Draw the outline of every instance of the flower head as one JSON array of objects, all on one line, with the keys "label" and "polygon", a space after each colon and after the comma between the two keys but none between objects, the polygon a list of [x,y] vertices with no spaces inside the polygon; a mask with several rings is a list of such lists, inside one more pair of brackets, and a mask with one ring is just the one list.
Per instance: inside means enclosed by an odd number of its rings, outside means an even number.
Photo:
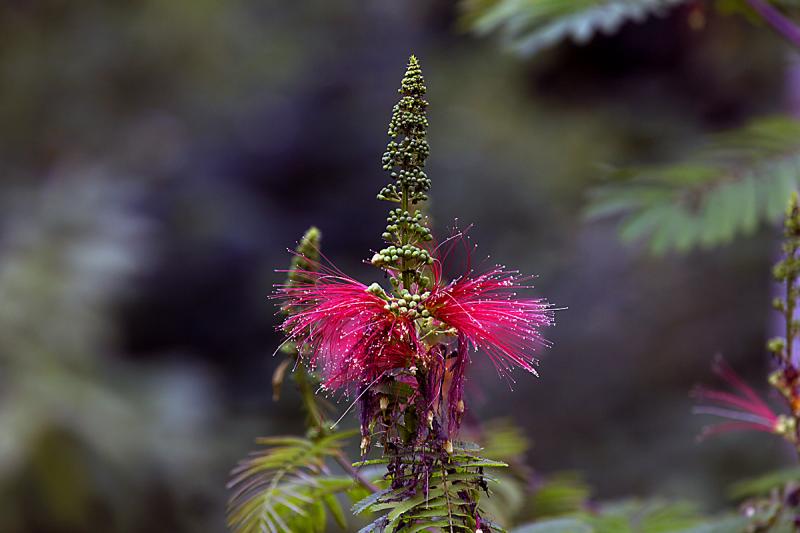
[{"label": "flower head", "polygon": [[789,420],[785,416],[776,414],[733,370],[722,358],[718,357],[715,361],[712,368],[715,374],[721,377],[735,392],[730,392],[711,389],[700,386],[695,388],[691,395],[703,403],[694,408],[694,413],[714,415],[725,420],[705,428],[699,438],[704,438],[721,433],[740,430],[752,430],[785,435],[789,434]]},{"label": "flower head", "polygon": [[540,332],[542,328],[553,324],[552,307],[544,300],[520,296],[519,292],[530,288],[530,278],[498,266],[482,274],[469,273],[445,285],[441,283],[438,269],[434,271],[437,282],[425,304],[432,317],[453,328],[460,338],[460,349],[471,349],[484,351],[502,375],[508,375],[513,368],[519,367],[536,374],[535,366],[537,362],[535,354],[537,348],[547,344]]},{"label": "flower head", "polygon": [[300,354],[307,357],[311,365],[321,371],[326,389],[341,389],[370,383],[386,371],[406,365],[418,348],[418,341],[415,328],[410,318],[388,311],[382,290],[369,287],[333,269],[323,267],[319,272],[309,271],[301,272],[308,281],[280,286],[277,297],[295,311],[284,320],[282,326],[288,340],[296,343]]}]

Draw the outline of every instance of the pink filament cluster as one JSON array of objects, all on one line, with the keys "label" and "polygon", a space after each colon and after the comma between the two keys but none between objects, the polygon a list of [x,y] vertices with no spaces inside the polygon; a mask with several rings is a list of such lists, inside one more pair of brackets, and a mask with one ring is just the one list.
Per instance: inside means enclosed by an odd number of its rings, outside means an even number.
[{"label": "pink filament cluster", "polygon": [[778,416],[733,370],[720,356],[714,361],[713,371],[734,389],[735,393],[699,387],[694,389],[692,396],[704,403],[695,408],[694,412],[698,414],[707,414],[721,417],[724,421],[704,428],[701,438],[705,438],[716,434],[741,430],[753,430],[771,433],[775,433]]},{"label": "pink filament cluster", "polygon": [[286,318],[282,326],[287,335],[287,340],[295,342],[301,355],[307,355],[312,366],[320,370],[326,387],[330,389],[350,388],[371,382],[388,370],[404,366],[419,348],[415,327],[409,318],[401,317],[384,309],[385,301],[367,290],[365,285],[340,273],[303,271],[309,282],[279,287],[278,297],[297,311]]},{"label": "pink filament cluster", "polygon": [[[320,272],[300,271],[306,282],[281,286],[276,297],[282,301],[284,308],[293,310],[281,325],[289,340],[296,343],[300,354],[320,371],[326,388],[352,390],[373,382],[392,369],[407,368],[422,358],[432,361],[437,352],[422,339],[415,319],[387,309],[387,301],[368,290],[367,286],[332,268],[320,267]],[[427,299],[419,304],[429,311],[433,323],[443,329],[451,328],[458,341],[458,361],[452,398],[460,399],[463,374],[470,349],[485,352],[501,374],[508,378],[512,369],[519,367],[536,374],[536,348],[547,345],[540,333],[541,328],[553,324],[552,308],[545,300],[520,297],[517,291],[530,288],[528,278],[498,267],[481,274],[467,274],[447,284],[442,282],[441,263],[438,258],[434,267],[434,285]]]},{"label": "pink filament cluster", "polygon": [[462,347],[485,352],[502,376],[508,376],[512,368],[519,367],[538,375],[535,369],[537,360],[534,354],[537,347],[547,344],[540,332],[541,328],[553,324],[552,310],[544,299],[519,298],[518,290],[531,288],[528,284],[530,278],[522,277],[517,273],[497,267],[485,273],[472,276],[463,276],[446,285],[438,284],[425,304],[435,318],[455,329],[463,340]]}]

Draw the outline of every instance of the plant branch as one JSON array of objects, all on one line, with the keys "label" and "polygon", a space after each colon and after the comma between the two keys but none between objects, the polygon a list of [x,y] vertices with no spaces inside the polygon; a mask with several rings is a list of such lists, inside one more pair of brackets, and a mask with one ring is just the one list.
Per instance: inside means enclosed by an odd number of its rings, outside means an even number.
[{"label": "plant branch", "polygon": [[[300,390],[304,405],[309,414],[309,418],[313,426],[321,436],[330,431],[327,427],[323,416],[316,401],[314,393],[308,380],[308,374],[305,368],[301,365],[296,370],[294,374],[297,385]],[[333,457],[337,463],[362,486],[373,493],[380,490],[377,486],[364,477],[352,466],[352,462],[345,452],[341,451]]]},{"label": "plant branch", "polygon": [[749,6],[760,16],[778,33],[794,46],[800,49],[800,27],[776,8],[765,0],[746,0]]},{"label": "plant branch", "polygon": [[353,467],[351,462],[345,452],[341,452],[334,456],[337,463],[362,486],[371,492],[375,493],[380,491],[380,488],[378,487],[366,478],[357,470]]}]

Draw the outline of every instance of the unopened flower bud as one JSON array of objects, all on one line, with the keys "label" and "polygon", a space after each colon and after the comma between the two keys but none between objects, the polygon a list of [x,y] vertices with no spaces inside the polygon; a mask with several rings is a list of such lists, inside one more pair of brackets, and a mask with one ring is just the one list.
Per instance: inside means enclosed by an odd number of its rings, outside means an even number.
[{"label": "unopened flower bud", "polygon": [[779,353],[783,351],[786,345],[786,343],[784,339],[780,337],[776,337],[769,340],[767,346],[768,350],[773,353]]},{"label": "unopened flower bud", "polygon": [[379,403],[381,411],[385,411],[388,407],[389,403],[389,398],[385,396],[381,396]]},{"label": "unopened flower bud", "polygon": [[449,439],[443,444],[444,449],[448,454],[452,454],[454,450],[453,443]]},{"label": "unopened flower bud", "polygon": [[465,410],[465,405],[463,401],[464,400],[459,400],[456,406],[456,410],[459,414],[463,414]]},{"label": "unopened flower bud", "polygon": [[367,452],[370,445],[370,440],[369,436],[363,436],[360,445],[361,455],[365,455]]},{"label": "unopened flower bud", "polygon": [[774,431],[788,440],[792,441],[796,440],[796,424],[794,419],[785,415],[779,415],[776,420],[774,427]]},{"label": "unopened flower bud", "polygon": [[433,423],[434,415],[432,411],[429,411],[427,415],[427,421],[429,429],[433,429]]},{"label": "unopened flower bud", "polygon": [[372,283],[366,290],[370,293],[385,299],[386,295],[386,294],[383,288],[377,283]]}]

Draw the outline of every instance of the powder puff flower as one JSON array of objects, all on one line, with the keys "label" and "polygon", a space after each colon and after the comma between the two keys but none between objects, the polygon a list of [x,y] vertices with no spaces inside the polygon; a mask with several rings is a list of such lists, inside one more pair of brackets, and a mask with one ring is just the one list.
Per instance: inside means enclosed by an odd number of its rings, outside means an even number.
[{"label": "powder puff flower", "polygon": [[335,270],[323,268],[321,272],[305,271],[301,273],[309,280],[299,284],[289,284],[279,287],[276,297],[282,301],[284,306],[292,309],[292,313],[283,321],[282,328],[287,334],[287,341],[295,342],[301,356],[307,357],[311,366],[320,370],[327,389],[352,389],[372,382],[391,369],[405,366],[420,348],[415,326],[410,318],[388,311],[384,292],[376,285],[369,287]]},{"label": "powder puff flower", "polygon": [[459,336],[460,351],[470,349],[484,351],[501,374],[507,376],[513,368],[520,367],[534,374],[537,361],[535,354],[537,348],[547,344],[540,332],[542,328],[553,324],[553,313],[550,305],[544,299],[526,298],[519,295],[519,291],[532,288],[529,284],[531,278],[497,267],[481,274],[467,274],[445,285],[441,283],[440,266],[434,268],[435,286],[425,303],[425,307],[433,318],[452,328]]},{"label": "powder puff flower", "polygon": [[703,404],[694,408],[693,412],[697,414],[707,414],[721,417],[724,421],[704,428],[700,439],[721,433],[740,430],[751,430],[777,434],[787,434],[788,430],[787,424],[789,420],[784,416],[776,414],[733,370],[722,358],[718,357],[715,361],[712,368],[715,374],[721,377],[735,392],[729,392],[710,389],[701,386],[694,389],[692,396]]}]

